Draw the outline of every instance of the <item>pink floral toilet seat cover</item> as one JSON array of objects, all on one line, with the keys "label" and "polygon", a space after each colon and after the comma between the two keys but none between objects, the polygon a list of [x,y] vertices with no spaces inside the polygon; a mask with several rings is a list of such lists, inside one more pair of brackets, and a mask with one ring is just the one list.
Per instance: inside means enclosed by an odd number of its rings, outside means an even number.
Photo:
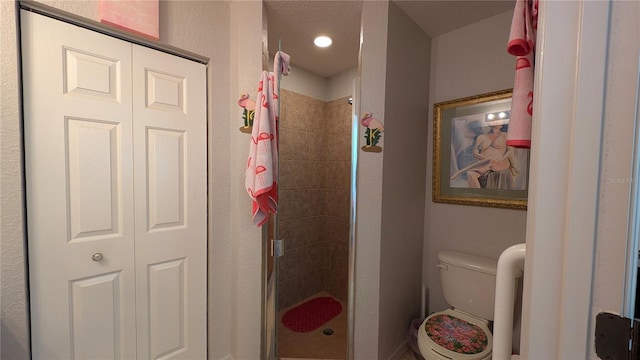
[{"label": "pink floral toilet seat cover", "polygon": [[446,349],[457,353],[469,355],[482,353],[487,347],[488,343],[487,335],[481,327],[458,318],[445,314],[440,314],[430,318],[426,323],[424,328],[429,338],[438,345]]}]

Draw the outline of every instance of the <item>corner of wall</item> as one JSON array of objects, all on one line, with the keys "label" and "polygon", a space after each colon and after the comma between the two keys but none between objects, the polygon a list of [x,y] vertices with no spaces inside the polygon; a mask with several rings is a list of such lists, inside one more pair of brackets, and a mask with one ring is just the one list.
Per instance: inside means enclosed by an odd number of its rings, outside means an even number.
[{"label": "corner of wall", "polygon": [[[358,150],[357,209],[358,218],[356,224],[357,228],[355,270],[356,277],[355,312],[355,332],[354,345],[355,359],[378,359],[379,355],[380,313],[380,253],[382,210],[382,182],[383,160],[382,153],[365,153]],[[361,51],[361,78],[360,111],[371,112],[376,116],[382,116],[385,112],[385,83],[387,48],[387,34],[389,1],[364,1],[362,8],[362,21],[363,41]],[[363,139],[361,132],[357,137]]]},{"label": "corner of wall", "polygon": [[2,39],[0,43],[2,56],[0,62],[0,93],[2,93],[0,111],[0,157],[2,164],[0,168],[1,185],[0,190],[0,250],[0,276],[2,280],[0,284],[0,310],[1,358],[25,359],[30,357],[30,343],[27,290],[26,250],[25,246],[26,236],[23,199],[24,193],[23,185],[20,99],[18,65],[17,11],[15,1],[1,1],[0,6],[0,32]]},{"label": "corner of wall", "polygon": [[[232,248],[231,257],[231,303],[230,310],[232,314],[231,325],[231,353],[233,357],[241,359],[256,359],[260,357],[261,345],[261,332],[257,330],[262,318],[262,233],[251,221],[251,203],[244,186],[244,173],[248,151],[249,137],[238,130],[239,120],[229,122],[230,132],[230,176],[228,184],[230,188],[230,236],[227,240]],[[255,93],[263,66],[263,54],[262,50],[264,9],[262,2],[254,1],[232,1],[230,5],[230,88],[231,100],[229,106],[239,119],[240,115],[237,99],[241,92]],[[247,21],[247,19],[260,19],[260,21]]]}]

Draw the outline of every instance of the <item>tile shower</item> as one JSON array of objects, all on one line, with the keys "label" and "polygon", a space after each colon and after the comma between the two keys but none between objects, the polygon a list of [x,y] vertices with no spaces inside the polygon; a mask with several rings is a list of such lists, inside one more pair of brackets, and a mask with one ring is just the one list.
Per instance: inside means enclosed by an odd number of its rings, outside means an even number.
[{"label": "tile shower", "polygon": [[280,238],[285,240],[285,256],[281,258],[279,267],[278,308],[283,309],[322,291],[326,292],[346,304],[347,300],[348,274],[349,209],[351,152],[351,106],[348,102],[348,97],[326,102],[290,91],[281,89],[279,213]]}]

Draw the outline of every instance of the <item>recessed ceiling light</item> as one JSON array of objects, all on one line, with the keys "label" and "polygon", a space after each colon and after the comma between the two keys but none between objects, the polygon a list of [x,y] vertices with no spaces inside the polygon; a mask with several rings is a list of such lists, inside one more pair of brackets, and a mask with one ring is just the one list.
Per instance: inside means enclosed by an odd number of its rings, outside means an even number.
[{"label": "recessed ceiling light", "polygon": [[314,44],[319,47],[327,47],[331,45],[332,43],[332,39],[326,36],[319,36],[314,39]]}]

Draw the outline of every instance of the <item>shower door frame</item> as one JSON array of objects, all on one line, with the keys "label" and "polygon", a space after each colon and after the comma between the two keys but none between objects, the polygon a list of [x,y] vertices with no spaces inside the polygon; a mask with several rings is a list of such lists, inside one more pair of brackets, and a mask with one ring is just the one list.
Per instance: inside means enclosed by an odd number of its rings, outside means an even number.
[{"label": "shower door frame", "polygon": [[[262,257],[263,261],[262,274],[262,313],[261,358],[269,360],[279,359],[278,348],[278,303],[277,298],[279,263],[277,254],[275,254],[274,241],[280,240],[279,235],[278,216],[277,214],[269,214],[267,225],[262,228]],[[350,201],[348,254],[347,335],[347,347],[346,360],[354,360],[355,304],[355,260],[356,222],[358,155],[359,140],[360,88],[360,69],[353,81],[352,90],[351,133]]]}]

